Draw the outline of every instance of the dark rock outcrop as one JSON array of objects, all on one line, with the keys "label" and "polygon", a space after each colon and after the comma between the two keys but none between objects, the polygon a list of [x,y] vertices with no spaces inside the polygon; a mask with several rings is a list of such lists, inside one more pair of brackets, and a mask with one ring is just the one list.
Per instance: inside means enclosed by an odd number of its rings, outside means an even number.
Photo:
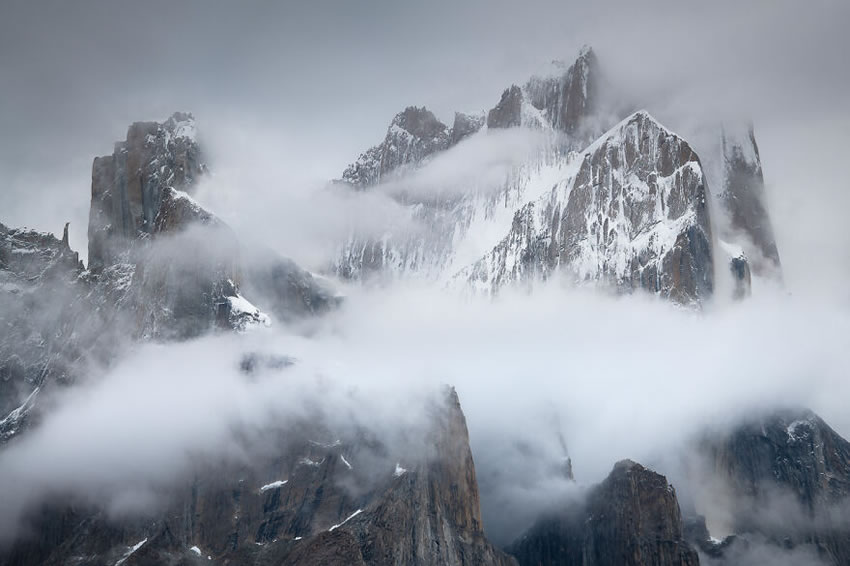
[{"label": "dark rock outcrop", "polygon": [[[533,77],[524,87],[530,104],[537,109],[542,111],[553,128],[571,134],[577,134],[582,129],[584,120],[593,115],[597,108],[598,61],[595,54],[591,48],[584,46],[575,62],[566,71],[546,77]],[[563,64],[555,63],[562,68]]]},{"label": "dark rock outcrop", "polygon": [[457,112],[456,111],[451,133],[450,145],[455,145],[472,134],[476,133],[483,127],[485,120],[484,115],[473,115]]},{"label": "dark rock outcrop", "polygon": [[780,548],[808,547],[826,563],[838,565],[850,563],[850,513],[846,510],[850,499],[850,444],[810,410],[785,410],[748,421],[725,434],[712,435],[704,440],[700,448],[703,459],[696,481],[719,481],[728,490],[729,514],[733,519],[731,529],[736,535],[735,545],[751,544],[755,541]]},{"label": "dark rock outcrop", "polygon": [[742,299],[751,295],[751,272],[748,260],[745,255],[739,255],[732,258],[729,264],[734,284],[733,293],[733,298],[738,299]]},{"label": "dark rock outcrop", "polygon": [[196,139],[194,119],[191,114],[176,113],[164,122],[137,122],[130,125],[125,142],[116,143],[113,155],[95,158],[92,169],[92,203],[89,222],[89,268],[96,272],[116,262],[116,258],[142,234],[154,232],[154,221],[159,213],[164,187],[184,189],[192,186],[206,171],[201,151]]},{"label": "dark rock outcrop", "polygon": [[504,91],[498,104],[488,112],[487,119],[487,126],[492,129],[517,127],[522,124],[522,110],[523,94],[521,88],[515,85],[513,85]]},{"label": "dark rock outcrop", "polygon": [[771,221],[767,210],[764,180],[758,147],[752,125],[745,129],[725,127],[722,132],[723,183],[720,194],[720,199],[730,217],[732,228],[745,234],[756,253],[748,254],[755,259],[752,267],[757,275],[781,276],[781,265]]},{"label": "dark rock outcrop", "polygon": [[608,478],[591,490],[585,501],[553,516],[543,518],[507,550],[518,559],[520,566],[543,566],[550,565],[573,566],[695,566],[699,564],[698,554],[684,539],[683,523],[675,491],[668,483],[665,477],[630,461],[623,461],[616,464]]},{"label": "dark rock outcrop", "polygon": [[[295,264],[270,251],[260,260],[257,253],[246,254],[233,231],[216,216],[205,209],[190,196],[198,180],[206,173],[191,114],[176,113],[164,123],[138,122],[130,126],[126,141],[117,144],[113,155],[94,159],[92,178],[92,198],[89,229],[90,271],[94,280],[107,286],[110,275],[118,271],[127,288],[125,309],[134,312],[133,336],[166,339],[182,339],[200,335],[213,329],[244,329],[247,325],[269,323],[268,317],[241,295],[243,284],[259,290],[281,320],[289,320],[323,312],[336,304],[332,293]],[[403,124],[424,136],[440,128],[427,118],[414,112],[404,116]],[[251,255],[252,261],[246,265],[244,255]]]}]

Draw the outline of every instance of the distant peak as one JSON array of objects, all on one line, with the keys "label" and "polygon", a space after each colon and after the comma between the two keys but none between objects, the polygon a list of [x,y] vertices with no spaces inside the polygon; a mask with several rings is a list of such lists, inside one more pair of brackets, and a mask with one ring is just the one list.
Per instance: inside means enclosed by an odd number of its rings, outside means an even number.
[{"label": "distant peak", "polygon": [[392,120],[391,127],[396,126],[405,130],[416,137],[425,138],[433,138],[446,130],[447,126],[440,121],[432,112],[425,107],[409,106],[399,113]]}]

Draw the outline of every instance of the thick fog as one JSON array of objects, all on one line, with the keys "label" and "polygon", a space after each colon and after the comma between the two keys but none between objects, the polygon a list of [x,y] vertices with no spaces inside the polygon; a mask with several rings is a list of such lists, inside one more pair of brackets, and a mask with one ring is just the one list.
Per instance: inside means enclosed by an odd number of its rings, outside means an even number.
[{"label": "thick fog", "polygon": [[[495,301],[464,298],[443,291],[404,285],[382,290],[352,290],[344,307],[306,338],[281,327],[172,345],[142,345],[103,376],[93,372],[90,381],[56,399],[43,424],[0,454],[3,532],[11,532],[20,511],[51,494],[73,494],[116,510],[143,510],[158,489],[187,473],[195,456],[237,457],[234,431],[267,429],[316,407],[337,427],[365,426],[390,441],[388,432],[421,421],[425,397],[446,383],[456,385],[468,422],[488,530],[501,539],[517,533],[523,522],[573,488],[550,468],[569,455],[579,487],[602,480],[617,460],[628,458],[664,469],[675,464],[675,456],[707,426],[722,427],[763,408],[811,406],[842,434],[850,430],[844,403],[850,394],[845,353],[850,346],[850,315],[825,303],[805,302],[781,293],[702,315],[640,297],[610,299],[553,282],[529,293],[507,293]],[[250,381],[238,369],[242,353],[260,352],[292,356],[299,361],[292,368]],[[504,504],[516,510],[508,524],[502,524]]]},{"label": "thick fog", "polygon": [[[364,150],[382,140],[392,115],[409,105],[425,105],[450,125],[455,110],[478,112],[494,106],[504,88],[526,78],[554,58],[573,59],[582,44],[592,44],[613,91],[648,109],[664,124],[686,135],[710,117],[746,117],[754,120],[785,279],[783,288],[764,283],[752,299],[738,305],[716,304],[699,314],[641,296],[615,298],[553,280],[529,293],[509,291],[492,301],[416,282],[345,288],[345,305],[305,333],[277,322],[270,328],[170,345],[140,344],[111,368],[93,367],[85,384],[49,399],[56,406],[29,435],[0,452],[0,534],[17,534],[23,513],[55,494],[70,494],[119,514],[150,510],[162,488],[190,471],[195,457],[240,458],[233,431],[274,427],[314,406],[336,425],[392,430],[390,423],[420,424],[419,401],[446,383],[456,386],[468,423],[481,488],[485,527],[501,544],[512,538],[552,501],[600,480],[623,458],[674,469],[668,460],[709,424],[732,423],[754,411],[780,406],[809,406],[845,437],[849,436],[850,298],[847,291],[850,193],[842,156],[850,146],[848,38],[849,5],[843,2],[723,2],[697,7],[668,3],[444,2],[413,5],[389,1],[214,5],[206,3],[10,2],[0,8],[0,222],[57,232],[70,219],[72,246],[85,256],[92,157],[109,153],[133,120],[163,120],[175,110],[194,111],[213,175],[201,184],[196,198],[231,225],[243,243],[258,242],[317,270],[327,262],[335,244],[351,230],[379,234],[390,228],[419,229],[393,197],[401,192],[426,200],[437,191],[450,196],[472,183],[487,189],[541,141],[522,131],[465,142],[405,183],[391,183],[356,196],[327,184]],[[251,381],[238,371],[239,356],[252,350],[296,357],[297,365],[263,380]],[[579,487],[569,484],[551,470],[569,456]],[[516,510],[509,525],[499,518],[505,505]]]}]

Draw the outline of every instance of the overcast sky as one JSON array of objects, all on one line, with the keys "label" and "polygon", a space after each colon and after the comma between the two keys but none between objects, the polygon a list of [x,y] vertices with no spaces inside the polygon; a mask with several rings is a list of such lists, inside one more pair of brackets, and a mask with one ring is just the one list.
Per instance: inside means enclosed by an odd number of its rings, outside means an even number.
[{"label": "overcast sky", "polygon": [[712,2],[696,7],[678,2],[451,1],[403,2],[392,0],[281,2],[152,2],[4,0],[0,12],[0,222],[59,232],[64,220],[72,221],[72,245],[85,253],[91,159],[110,152],[113,142],[124,138],[128,124],[136,120],[162,120],[176,110],[194,111],[201,131],[232,134],[251,152],[254,139],[257,153],[288,172],[275,191],[311,180],[335,177],[359,152],[380,140],[391,117],[409,104],[426,105],[447,122],[454,111],[492,108],[503,89],[557,58],[572,59],[582,44],[593,45],[607,74],[675,130],[689,116],[731,109],[755,118],[780,248],[792,281],[814,270],[812,248],[838,259],[840,269],[850,269],[845,250],[850,241],[843,221],[850,199],[842,158],[850,143],[850,114],[847,104],[850,4],[841,0],[813,2],[782,1]]}]

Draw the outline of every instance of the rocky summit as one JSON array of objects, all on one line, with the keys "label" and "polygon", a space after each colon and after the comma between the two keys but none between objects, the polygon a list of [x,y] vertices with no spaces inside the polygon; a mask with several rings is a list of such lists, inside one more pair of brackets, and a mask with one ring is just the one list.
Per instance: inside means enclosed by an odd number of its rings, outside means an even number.
[{"label": "rocky summit", "polygon": [[575,176],[554,186],[550,192],[517,212],[508,235],[489,254],[460,274],[475,286],[491,292],[510,282],[533,277],[547,277],[559,270],[570,271],[577,280],[608,280],[615,287],[627,292],[644,289],[686,304],[710,298],[713,288],[712,234],[707,204],[706,179],[697,156],[688,143],[667,130],[646,112],[637,112],[615,127],[587,149]]},{"label": "rocky summit", "polygon": [[694,566],[699,564],[698,553],[684,540],[684,526],[675,491],[665,477],[632,461],[626,460],[617,463],[608,477],[600,484],[592,489],[584,501],[540,519],[537,524],[510,547],[510,552],[516,556],[520,565],[609,566],[641,566],[645,565]]}]

